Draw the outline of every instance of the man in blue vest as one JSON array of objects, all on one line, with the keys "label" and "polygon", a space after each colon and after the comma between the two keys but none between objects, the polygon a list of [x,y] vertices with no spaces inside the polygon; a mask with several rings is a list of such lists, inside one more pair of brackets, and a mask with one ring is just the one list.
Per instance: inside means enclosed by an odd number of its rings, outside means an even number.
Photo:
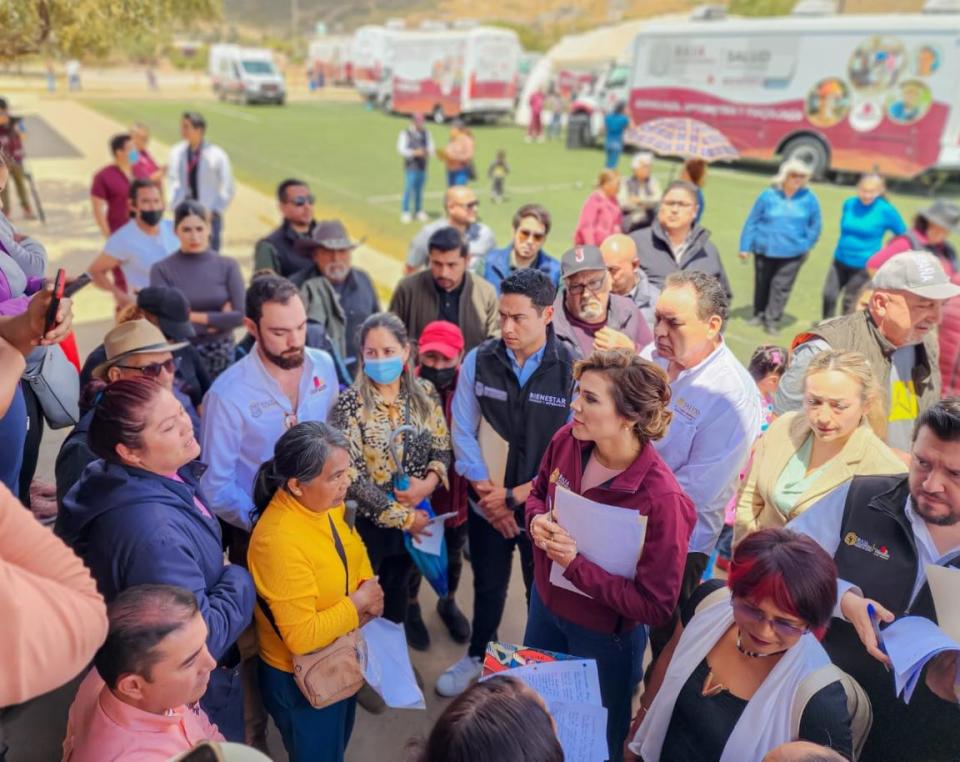
[{"label": "man in blue vest", "polygon": [[922,413],[915,428],[908,476],[858,476],[826,496],[788,526],[811,537],[834,556],[838,571],[838,605],[823,644],[835,664],[855,678],[870,696],[874,723],[860,758],[879,762],[909,760],[941,761],[956,760],[960,742],[956,688],[958,663],[957,652],[944,652],[929,662],[908,705],[898,698],[892,673],[886,669],[890,663],[874,628],[906,615],[924,617],[936,623],[944,610],[935,608],[926,572],[928,565],[960,568],[960,397],[941,400]]},{"label": "man in blue vest", "polygon": [[489,339],[468,353],[462,364],[453,403],[453,439],[457,472],[468,480],[468,533],[474,577],[474,610],[469,652],[439,677],[436,689],[441,696],[457,696],[479,676],[487,641],[496,640],[508,590],[514,547],[520,550],[524,581],[528,597],[533,576],[532,548],[524,531],[523,509],[544,452],[555,432],[567,422],[573,389],[573,352],[557,339],[552,326],[555,288],[546,274],[527,267],[502,280],[499,307],[501,337]]}]

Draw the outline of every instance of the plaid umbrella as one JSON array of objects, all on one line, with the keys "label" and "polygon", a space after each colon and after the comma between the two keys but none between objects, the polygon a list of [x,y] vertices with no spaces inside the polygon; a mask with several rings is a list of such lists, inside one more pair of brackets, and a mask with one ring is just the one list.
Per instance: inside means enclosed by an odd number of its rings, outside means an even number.
[{"label": "plaid umbrella", "polygon": [[724,135],[714,128],[697,120],[686,118],[661,118],[646,122],[627,131],[623,139],[628,144],[651,151],[661,156],[677,156],[683,158],[697,158],[710,162],[720,160],[732,160],[739,156],[738,152]]}]

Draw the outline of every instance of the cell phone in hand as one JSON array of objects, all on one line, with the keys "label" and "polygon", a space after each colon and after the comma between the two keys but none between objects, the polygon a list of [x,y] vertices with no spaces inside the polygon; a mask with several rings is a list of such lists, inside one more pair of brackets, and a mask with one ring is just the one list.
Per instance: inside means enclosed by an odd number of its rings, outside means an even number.
[{"label": "cell phone in hand", "polygon": [[62,297],[63,299],[66,280],[66,273],[64,269],[60,268],[57,273],[54,283],[53,295],[46,314],[43,335],[46,336],[56,325],[56,319]]},{"label": "cell phone in hand", "polygon": [[80,290],[92,282],[92,277],[89,273],[84,272],[65,285],[63,296],[69,298],[71,297]]}]

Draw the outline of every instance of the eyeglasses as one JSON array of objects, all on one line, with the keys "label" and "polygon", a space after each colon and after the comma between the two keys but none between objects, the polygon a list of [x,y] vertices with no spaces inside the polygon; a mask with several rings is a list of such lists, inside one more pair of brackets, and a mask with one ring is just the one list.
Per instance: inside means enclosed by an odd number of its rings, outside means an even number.
[{"label": "eyeglasses", "polygon": [[787,178],[790,179],[807,179],[808,176],[806,174],[798,173],[788,173]]},{"label": "eyeglasses", "polygon": [[532,238],[534,241],[541,242],[545,239],[546,235],[545,233],[537,232],[522,228],[517,230],[517,234],[521,240],[527,240]]},{"label": "eyeglasses", "polygon": [[599,293],[604,287],[606,280],[606,276],[604,275],[592,280],[584,283],[569,285],[566,286],[567,291],[572,295],[577,296],[582,295],[586,289],[595,294]]},{"label": "eyeglasses", "polygon": [[288,203],[298,207],[301,207],[309,204],[311,205],[315,203],[315,196],[311,194],[299,195],[288,199]]},{"label": "eyeglasses", "polygon": [[694,204],[688,201],[671,200],[669,201],[663,201],[661,205],[668,208],[677,208],[684,209],[691,208]]},{"label": "eyeglasses", "polygon": [[769,623],[780,638],[785,639],[799,637],[808,632],[809,628],[795,625],[782,619],[766,617],[764,612],[741,599],[732,599],[731,604],[735,612],[741,616],[758,624]]},{"label": "eyeglasses", "polygon": [[458,204],[467,209],[476,209],[479,205],[479,201],[475,200],[474,201]]},{"label": "eyeglasses", "polygon": [[117,364],[115,367],[128,370],[137,371],[146,377],[151,378],[156,378],[160,376],[161,372],[165,371],[170,374],[174,374],[179,365],[179,358],[172,358],[162,362],[149,364],[145,366],[133,366]]}]

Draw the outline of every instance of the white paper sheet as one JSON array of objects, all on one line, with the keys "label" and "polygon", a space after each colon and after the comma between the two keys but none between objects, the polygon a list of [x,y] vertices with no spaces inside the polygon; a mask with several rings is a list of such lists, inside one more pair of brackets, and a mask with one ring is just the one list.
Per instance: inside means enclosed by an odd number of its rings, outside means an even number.
[{"label": "white paper sheet", "polygon": [[557,735],[564,753],[564,762],[603,762],[609,758],[606,736],[607,711],[604,707],[586,704],[570,704],[559,702],[551,702],[548,707],[557,725]]},{"label": "white paper sheet", "polygon": [[932,621],[923,617],[908,616],[899,619],[882,631],[884,646],[893,666],[895,681],[895,688],[897,695],[903,694],[904,702],[909,703],[924,666],[932,658],[943,651],[960,650],[960,644],[949,637]]},{"label": "white paper sheet", "polygon": [[427,523],[426,530],[430,532],[429,536],[422,534],[417,538],[413,539],[414,547],[423,552],[433,555],[441,556],[441,548],[444,536],[444,522],[448,519],[456,516],[457,512],[450,512],[436,517]]},{"label": "white paper sheet", "polygon": [[[579,553],[611,574],[631,579],[636,576],[636,567],[642,552],[647,524],[647,518],[632,510],[597,503],[558,486],[553,509],[556,523],[560,524],[576,541]],[[551,584],[591,597],[563,576],[563,568],[553,562],[550,574]]]},{"label": "white paper sheet", "polygon": [[498,674],[511,676],[521,680],[540,694],[549,706],[555,702],[570,704],[586,704],[596,706],[602,706],[598,674],[595,660],[590,659],[582,660],[567,660],[534,664],[507,670]]},{"label": "white paper sheet", "polygon": [[960,569],[927,564],[925,571],[935,606],[939,627],[950,637],[954,640],[960,642]]},{"label": "white paper sheet", "polygon": [[417,683],[410,660],[403,626],[378,617],[360,629],[366,641],[368,658],[364,676],[369,685],[381,696],[390,708],[426,709],[424,697]]}]

